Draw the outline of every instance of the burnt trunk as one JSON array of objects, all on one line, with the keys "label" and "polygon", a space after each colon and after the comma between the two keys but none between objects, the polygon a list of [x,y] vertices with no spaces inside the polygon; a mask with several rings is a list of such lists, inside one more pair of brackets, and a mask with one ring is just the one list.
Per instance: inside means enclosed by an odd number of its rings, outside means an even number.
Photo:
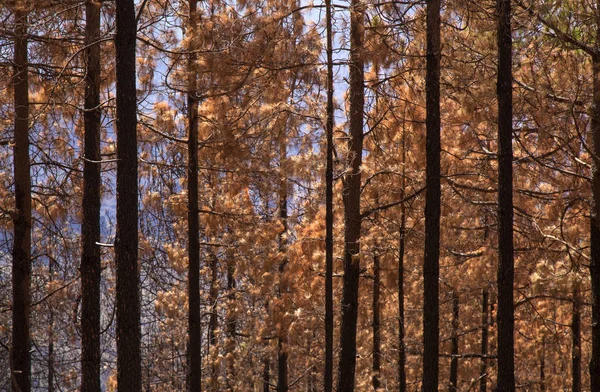
[{"label": "burnt trunk", "polygon": [[[189,364],[187,380],[189,392],[201,392],[201,380],[202,376],[201,363],[201,326],[200,295],[200,260],[198,194],[199,194],[198,175],[198,104],[197,93],[196,58],[194,40],[190,39],[190,52],[188,60],[188,85],[187,104],[188,130],[188,255],[188,299],[189,303],[188,318],[188,358]],[[197,0],[189,0],[189,8],[188,33],[192,37],[197,27]]]},{"label": "burnt trunk", "polygon": [[573,284],[573,292],[572,315],[571,327],[572,337],[572,392],[581,392],[581,323],[580,300],[580,290],[578,282],[574,281]]},{"label": "burnt trunk", "polygon": [[497,27],[498,57],[497,82],[498,112],[498,250],[499,257],[497,274],[498,294],[497,332],[498,336],[498,375],[496,392],[511,392],[515,390],[514,364],[514,317],[513,288],[514,272],[513,227],[513,207],[512,194],[513,190],[512,145],[512,48],[511,25],[511,0],[497,0],[496,9],[498,21]]},{"label": "burnt trunk", "polygon": [[345,229],[343,290],[341,307],[342,313],[340,336],[340,354],[339,363],[338,392],[349,392],[354,391],[356,358],[356,341],[358,310],[358,300],[359,288],[361,219],[360,212],[361,172],[363,137],[364,83],[364,57],[363,50],[364,28],[364,4],[359,0],[352,0],[350,10],[351,25],[350,30],[349,89],[350,110],[347,166],[347,170],[344,180],[343,194]]},{"label": "burnt trunk", "polygon": [[373,332],[373,361],[372,365],[373,375],[372,380],[373,388],[376,392],[381,386],[380,376],[381,366],[381,349],[380,318],[380,284],[381,276],[380,265],[380,259],[379,255],[375,255],[373,260],[374,264],[373,272],[374,276],[373,285],[373,301],[372,305],[373,317],[373,322],[372,326]]},{"label": "burnt trunk", "polygon": [[10,360],[12,376],[12,389],[16,392],[29,392],[31,387],[30,322],[31,295],[30,291],[31,279],[31,231],[32,227],[31,210],[31,183],[29,149],[29,97],[28,90],[29,86],[28,75],[28,15],[25,7],[21,8],[17,7],[15,14],[13,87],[14,85],[14,164],[15,210],[13,217],[14,234],[12,256],[12,285],[13,289],[12,318],[12,347]]},{"label": "burnt trunk", "polygon": [[[404,265],[406,238],[406,205],[402,202],[401,209],[399,236],[398,280],[398,340],[399,344],[398,351],[398,386],[399,392],[407,392],[406,375],[406,365],[405,336],[405,325],[404,310],[405,306],[404,299],[404,276],[405,272]],[[406,176],[406,137],[405,130],[403,130],[402,143],[402,175],[400,195],[401,200],[405,199]]]},{"label": "burnt trunk", "polygon": [[[279,249],[282,258],[279,267],[279,281],[278,294],[280,302],[283,302],[288,290],[286,272],[286,267],[288,262],[287,253],[288,208],[287,204],[288,192],[287,174],[285,168],[287,156],[287,148],[285,131],[280,135],[279,148],[280,177],[279,190],[279,217],[283,228],[279,236]],[[284,319],[285,313],[280,305],[279,315],[280,321],[280,329],[278,332],[278,340],[277,357],[278,367],[277,392],[287,392],[289,388],[288,385],[288,370],[287,325]]]},{"label": "burnt trunk", "polygon": [[116,273],[116,303],[117,377],[119,390],[134,392],[142,390],[140,339],[141,334],[140,323],[140,306],[138,248],[138,191],[136,117],[136,27],[135,6],[133,0],[118,0],[116,4],[116,34],[115,38],[116,54],[116,92],[117,166],[116,182],[117,191],[115,251]]},{"label": "burnt trunk", "polygon": [[82,343],[81,369],[82,375],[81,392],[100,392],[101,388],[100,376],[101,360],[100,333],[100,318],[101,314],[100,303],[101,263],[100,247],[96,243],[100,241],[101,176],[101,150],[100,146],[101,134],[100,81],[101,70],[100,65],[100,2],[88,0],[86,4],[85,57],[86,63],[85,85],[84,140],[84,161],[83,178],[84,182],[83,201],[81,276],[82,287],[81,300],[81,323]]},{"label": "burnt trunk", "polygon": [[441,190],[440,185],[440,70],[441,51],[440,46],[440,0],[428,0],[427,5],[427,40],[426,73],[426,184],[425,227],[425,244],[423,274],[424,278],[423,331],[423,392],[434,392],[438,391],[439,355],[439,262]]}]

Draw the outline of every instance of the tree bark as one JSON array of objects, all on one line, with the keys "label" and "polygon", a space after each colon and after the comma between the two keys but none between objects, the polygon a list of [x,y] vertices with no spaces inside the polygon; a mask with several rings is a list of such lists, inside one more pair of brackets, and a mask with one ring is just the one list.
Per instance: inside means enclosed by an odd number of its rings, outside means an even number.
[{"label": "tree bark", "polygon": [[100,392],[101,388],[100,376],[101,360],[100,335],[100,318],[101,314],[100,305],[101,261],[100,248],[97,244],[100,240],[101,178],[101,150],[100,146],[101,134],[100,81],[100,63],[100,13],[101,3],[89,0],[86,3],[85,53],[86,71],[85,78],[84,127],[85,131],[84,142],[84,174],[82,238],[81,275],[82,288],[81,323],[82,343],[81,366],[82,375],[81,392]]},{"label": "tree bark", "polygon": [[234,356],[236,331],[237,327],[236,302],[236,297],[235,292],[236,288],[235,273],[235,262],[232,255],[227,252],[227,284],[228,308],[226,324],[227,326],[227,341],[225,349],[226,353],[227,369],[226,386],[228,391],[233,391],[235,387],[235,361]]},{"label": "tree bark", "polygon": [[325,298],[325,358],[324,381],[324,392],[333,392],[333,331],[334,327],[333,302],[333,222],[334,218],[333,213],[333,139],[334,117],[334,106],[333,97],[334,93],[333,80],[333,68],[332,19],[331,0],[326,0],[327,58],[327,92],[326,123],[326,171],[325,175],[326,185],[326,236],[325,241],[326,251]]},{"label": "tree bark", "polygon": [[354,390],[355,380],[357,319],[358,315],[358,298],[359,286],[361,221],[360,210],[361,172],[363,137],[364,87],[364,55],[363,51],[364,29],[364,4],[359,0],[352,0],[350,8],[350,23],[349,96],[350,103],[347,171],[344,179],[343,196],[345,225],[344,266],[342,305],[342,316],[340,336],[340,356],[339,363],[338,392],[350,392]]},{"label": "tree bark", "polygon": [[374,273],[373,288],[373,301],[372,305],[373,317],[373,322],[372,326],[373,332],[373,361],[372,365],[373,375],[372,380],[373,388],[376,392],[381,386],[380,378],[381,364],[381,349],[380,318],[380,279],[381,281],[380,260],[379,255],[375,255],[373,260],[374,264],[373,275]]},{"label": "tree bark", "polygon": [[[200,290],[200,261],[198,196],[199,192],[198,177],[198,109],[197,88],[196,59],[194,39],[190,40],[190,52],[188,60],[188,92],[187,97],[188,137],[188,258],[188,299],[189,303],[188,318],[188,356],[189,364],[187,380],[189,392],[201,392],[201,380],[202,376],[201,363],[201,331]],[[197,26],[197,0],[189,0],[189,19],[188,34],[193,36]]]},{"label": "tree bark", "polygon": [[424,277],[423,334],[424,343],[423,362],[423,392],[434,392],[438,390],[439,357],[439,261],[441,190],[440,185],[440,64],[441,59],[440,36],[440,0],[427,0],[427,51],[426,74],[426,183],[425,228]]},{"label": "tree bark", "polygon": [[498,375],[496,392],[511,392],[515,390],[514,364],[514,314],[513,291],[514,270],[513,229],[513,209],[512,192],[513,188],[512,149],[512,48],[511,25],[511,0],[497,0],[496,9],[498,20],[497,40],[498,44],[497,94],[498,98],[498,210],[498,248],[499,257],[497,274],[498,290],[498,311],[497,316],[498,330]]},{"label": "tree bark", "polygon": [[30,291],[31,279],[31,231],[32,227],[31,210],[31,183],[29,149],[29,125],[28,34],[28,13],[26,5],[15,10],[14,61],[14,71],[13,75],[15,123],[14,128],[14,173],[15,195],[15,212],[13,216],[14,234],[12,257],[12,281],[13,293],[12,316],[12,348],[11,352],[12,388],[14,392],[29,392],[31,387],[30,322],[31,295]]},{"label": "tree bark", "polygon": [[459,298],[458,293],[454,292],[452,297],[453,311],[452,327],[451,350],[452,357],[451,358],[450,373],[449,388],[449,392],[458,392],[458,358],[459,344],[458,337],[459,315]]},{"label": "tree bark", "polygon": [[212,355],[209,357],[211,365],[210,384],[210,390],[214,391],[218,391],[219,388],[218,383],[218,369],[216,365],[216,357],[218,356],[216,331],[218,326],[217,304],[218,298],[218,258],[214,253],[210,255],[211,261],[210,265],[211,271],[210,296],[209,300],[210,302],[210,314],[208,330],[208,334],[209,352],[213,351]]},{"label": "tree bark", "polygon": [[540,361],[540,392],[544,392],[546,391],[546,387],[545,366],[545,337],[543,337],[542,340],[542,347]]},{"label": "tree bark", "polygon": [[136,117],[136,27],[135,6],[133,0],[117,0],[116,5],[116,34],[115,38],[117,91],[116,97],[117,113],[116,123],[117,133],[117,192],[115,254],[117,274],[116,285],[117,309],[116,313],[117,361],[117,382],[120,391],[136,392],[142,390],[141,374],[140,331],[140,306],[138,252],[138,191]]}]

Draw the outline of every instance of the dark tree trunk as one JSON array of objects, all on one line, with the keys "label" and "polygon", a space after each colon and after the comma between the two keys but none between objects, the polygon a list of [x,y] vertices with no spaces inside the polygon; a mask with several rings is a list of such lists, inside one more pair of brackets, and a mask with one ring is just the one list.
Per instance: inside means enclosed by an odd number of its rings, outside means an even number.
[{"label": "dark tree trunk", "polygon": [[572,392],[581,392],[581,325],[580,302],[580,290],[578,282],[574,281],[573,284],[573,293],[572,316],[571,328],[572,332]]},{"label": "dark tree trunk", "polygon": [[372,305],[373,317],[373,322],[372,326],[373,332],[373,364],[372,362],[373,375],[372,380],[373,388],[376,392],[380,388],[381,384],[380,380],[381,360],[381,346],[380,323],[380,281],[381,277],[380,264],[380,260],[379,255],[375,255],[373,260],[374,264],[373,272],[374,276],[373,285],[373,301]]},{"label": "dark tree trunk", "polygon": [[86,68],[85,79],[84,126],[85,130],[84,143],[84,174],[82,237],[81,276],[82,286],[81,323],[82,343],[81,366],[82,375],[81,392],[100,392],[101,388],[100,376],[101,360],[100,335],[100,300],[101,266],[100,248],[97,244],[100,240],[101,177],[101,151],[100,147],[101,133],[100,81],[101,72],[100,63],[100,11],[101,3],[89,0],[86,3],[86,35],[85,39],[86,47],[85,52]]},{"label": "dark tree trunk", "polygon": [[514,364],[514,316],[513,287],[514,273],[513,230],[512,171],[512,59],[511,14],[511,5],[510,0],[497,0],[496,9],[498,21],[497,41],[498,45],[498,64],[497,85],[498,107],[498,218],[498,240],[499,256],[497,276],[498,292],[498,311],[497,316],[498,332],[498,375],[496,392],[511,392],[515,390]]},{"label": "dark tree trunk", "polygon": [[[591,385],[591,390],[594,392],[600,391],[600,172],[599,163],[597,158],[592,158],[592,202],[590,218],[590,269],[592,293],[592,347],[591,358],[589,366]],[[593,153],[596,157],[600,156],[600,15],[597,16],[596,37],[597,46],[596,53],[593,57],[593,99],[591,121],[591,127],[592,141],[591,146]],[[600,7],[600,1],[596,1],[596,6]]]},{"label": "dark tree trunk", "polygon": [[482,296],[482,314],[481,347],[482,360],[480,370],[480,392],[486,392],[487,388],[487,360],[485,357],[488,352],[488,296],[489,296],[487,288],[484,288]]},{"label": "dark tree trunk", "polygon": [[118,0],[116,4],[116,34],[115,38],[117,91],[116,99],[117,111],[116,125],[117,131],[117,195],[115,253],[117,273],[116,286],[117,308],[116,314],[117,364],[117,382],[120,391],[136,392],[142,390],[140,340],[140,304],[138,258],[138,191],[136,119],[136,27],[135,6],[133,0]]},{"label": "dark tree trunk", "polygon": [[[199,226],[198,195],[199,191],[198,178],[198,105],[197,93],[196,58],[194,41],[192,38],[190,46],[190,53],[188,61],[188,87],[187,102],[188,132],[188,261],[188,299],[189,303],[188,318],[188,355],[189,365],[187,379],[189,392],[201,392],[201,380],[202,376],[201,365],[201,333],[200,290],[200,263]],[[189,20],[188,33],[192,37],[197,27],[197,0],[189,0]]]},{"label": "dark tree trunk", "polygon": [[426,181],[425,230],[424,275],[423,336],[424,341],[423,364],[423,392],[433,392],[438,390],[439,357],[439,261],[441,192],[440,183],[440,64],[441,57],[440,38],[440,0],[427,0],[427,53],[426,76]]},{"label": "dark tree trunk", "polygon": [[[406,231],[406,205],[402,202],[401,209],[399,237],[398,281],[398,339],[399,343],[398,354],[398,386],[399,392],[407,392],[406,375],[406,360],[405,341],[404,294],[404,263],[405,253]],[[406,176],[406,136],[404,128],[402,139],[402,175],[400,195],[401,200],[405,199]]]},{"label": "dark tree trunk", "polygon": [[[279,188],[279,217],[282,223],[283,229],[279,236],[279,250],[282,255],[282,260],[279,265],[279,282],[278,293],[281,302],[283,296],[285,296],[288,289],[286,276],[285,276],[288,259],[287,255],[288,205],[287,207],[288,189],[287,174],[285,171],[285,164],[287,157],[287,142],[285,132],[281,132],[279,144],[280,181]],[[287,344],[288,340],[287,333],[287,326],[284,320],[284,311],[280,308],[279,313],[281,327],[278,336],[278,344],[277,357],[278,367],[277,392],[287,392],[289,388],[288,385],[288,351]]]},{"label": "dark tree trunk", "polygon": [[[48,341],[48,360],[47,389],[48,392],[54,392],[55,357],[54,356],[54,311],[51,305],[49,309]],[[51,260],[49,263],[49,277],[51,283],[53,280],[53,264],[54,264]]]},{"label": "dark tree trunk", "polygon": [[30,317],[31,295],[30,291],[31,275],[31,183],[29,149],[28,41],[28,15],[26,10],[17,8],[15,12],[14,59],[14,71],[13,75],[15,123],[14,128],[14,173],[15,195],[15,212],[13,216],[14,234],[14,240],[12,254],[12,285],[13,289],[12,318],[12,348],[11,353],[12,389],[16,392],[29,392],[31,387],[30,326]]},{"label": "dark tree trunk", "polygon": [[363,51],[364,27],[364,4],[359,0],[352,0],[350,10],[350,24],[349,94],[350,108],[347,171],[344,181],[343,193],[345,228],[343,291],[341,304],[342,314],[340,337],[340,356],[339,363],[338,392],[349,392],[354,391],[356,358],[356,342],[359,288],[361,219],[360,212],[361,172],[363,137],[364,83],[364,55]]},{"label": "dark tree trunk", "polygon": [[327,56],[327,88],[326,129],[326,171],[325,175],[326,185],[326,236],[325,241],[326,251],[325,298],[325,358],[324,381],[324,392],[333,392],[333,331],[334,327],[333,302],[333,187],[333,139],[334,117],[334,106],[333,97],[334,93],[333,80],[333,68],[332,19],[331,0],[326,0]]},{"label": "dark tree trunk", "polygon": [[458,392],[458,359],[459,343],[458,338],[459,316],[459,296],[455,291],[452,298],[453,310],[452,328],[451,349],[451,364],[450,369],[449,392]]}]

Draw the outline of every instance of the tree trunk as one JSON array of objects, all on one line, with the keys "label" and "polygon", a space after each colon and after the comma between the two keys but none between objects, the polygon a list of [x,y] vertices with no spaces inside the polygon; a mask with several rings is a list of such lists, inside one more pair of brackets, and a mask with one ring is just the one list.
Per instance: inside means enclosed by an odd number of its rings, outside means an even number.
[{"label": "tree trunk", "polygon": [[118,387],[120,391],[136,392],[142,390],[141,374],[140,331],[140,304],[138,258],[138,191],[136,119],[136,27],[135,6],[133,0],[118,0],[116,4],[116,34],[115,38],[117,91],[116,99],[117,111],[116,125],[117,131],[117,196],[116,219],[115,255],[117,272],[116,287],[117,306],[116,321]]},{"label": "tree trunk", "polygon": [[[200,260],[198,194],[199,194],[198,175],[198,109],[196,63],[197,55],[193,52],[196,48],[195,41],[190,39],[190,52],[188,60],[188,92],[187,96],[188,138],[188,270],[188,299],[189,303],[188,318],[188,355],[189,365],[187,379],[189,392],[201,392],[201,380],[202,376],[201,365],[201,331],[200,290]],[[189,0],[189,20],[188,33],[191,37],[196,30],[197,18],[197,0]]]},{"label": "tree trunk", "polygon": [[287,189],[288,185],[285,164],[287,157],[287,142],[285,132],[281,131],[279,146],[280,179],[279,190],[279,216],[283,229],[279,236],[279,251],[282,255],[282,259],[279,265],[279,283],[278,292],[280,304],[279,305],[280,329],[278,332],[278,346],[277,355],[278,369],[277,392],[287,392],[289,388],[288,385],[288,349],[287,344],[288,340],[287,333],[287,325],[284,319],[285,313],[282,307],[287,290],[288,292],[287,279],[285,275],[288,260],[287,253],[288,208],[287,203],[288,193]]},{"label": "tree trunk", "polygon": [[[55,372],[54,343],[54,311],[52,306],[49,306],[49,312],[48,335],[48,357],[47,364],[48,362],[47,385],[47,392],[54,392],[54,376]],[[53,281],[53,264],[54,264],[51,260],[49,263],[49,271],[48,269],[50,283]]]},{"label": "tree trunk", "polygon": [[264,359],[263,364],[263,392],[269,392],[270,390],[270,363],[268,357]]},{"label": "tree trunk", "polygon": [[363,50],[364,28],[364,5],[361,0],[352,0],[350,10],[350,25],[349,94],[350,108],[347,168],[343,190],[345,229],[343,290],[341,307],[342,313],[340,336],[340,356],[339,363],[338,392],[349,392],[354,391],[356,358],[356,341],[358,310],[358,296],[359,290],[361,221],[360,210],[361,172],[363,137],[364,87],[364,55]]},{"label": "tree trunk", "polygon": [[101,3],[89,0],[86,3],[85,57],[86,61],[85,83],[84,122],[85,133],[84,140],[84,181],[82,235],[81,278],[82,285],[81,324],[82,342],[81,367],[82,375],[81,392],[100,392],[101,388],[100,376],[101,360],[100,335],[100,318],[101,314],[100,303],[101,263],[100,247],[96,244],[100,240],[101,178],[101,150],[100,146],[101,134],[100,81],[101,72],[100,63],[100,11]]},{"label": "tree trunk", "polygon": [[373,330],[373,364],[372,362],[373,375],[372,380],[373,388],[376,392],[380,388],[381,384],[380,380],[381,360],[381,346],[380,323],[380,262],[379,255],[375,255],[373,260],[374,264],[373,272],[374,276],[373,285],[373,301],[372,305],[373,317],[373,322],[372,326]]},{"label": "tree trunk", "polygon": [[458,392],[458,359],[459,343],[458,338],[459,316],[459,296],[455,291],[452,298],[453,310],[452,328],[451,351],[451,364],[450,369],[449,392]]},{"label": "tree trunk", "polygon": [[498,292],[498,311],[497,315],[498,333],[498,375],[496,392],[511,392],[515,390],[514,364],[514,315],[513,292],[514,268],[513,241],[512,160],[513,156],[512,149],[512,48],[511,25],[511,5],[510,0],[497,0],[496,9],[498,20],[497,40],[498,44],[498,68],[497,85],[498,107],[498,205],[498,242],[499,256],[497,276]]},{"label": "tree trunk", "polygon": [[325,297],[325,358],[324,381],[324,392],[333,392],[333,331],[334,327],[333,302],[333,222],[334,218],[333,213],[333,139],[334,117],[334,105],[333,68],[332,19],[331,0],[326,0],[327,56],[327,87],[326,128],[326,172],[325,176],[326,184],[326,236],[325,240],[326,252]]},{"label": "tree trunk", "polygon": [[438,390],[439,352],[439,261],[441,190],[440,185],[440,64],[441,57],[440,38],[440,0],[427,0],[427,53],[426,76],[426,181],[425,230],[424,274],[423,337],[424,341],[423,364],[423,392],[434,392]]},{"label": "tree trunk", "polygon": [[579,284],[574,278],[573,287],[572,320],[571,324],[572,336],[572,392],[581,392],[581,325],[580,302],[580,291]]},{"label": "tree trunk", "polygon": [[480,370],[480,392],[486,392],[487,388],[487,360],[485,357],[488,352],[488,292],[487,288],[484,287],[482,297],[482,313],[481,348],[482,360]]},{"label": "tree trunk", "polygon": [[14,59],[14,71],[13,75],[15,123],[14,128],[14,173],[15,195],[15,212],[13,216],[14,234],[12,257],[12,283],[13,291],[12,324],[12,348],[11,352],[12,388],[15,392],[29,392],[31,387],[30,327],[30,317],[31,295],[30,291],[31,277],[31,231],[32,227],[31,212],[31,183],[29,149],[29,97],[28,90],[29,86],[28,77],[28,14],[25,8],[18,7],[15,12]]}]

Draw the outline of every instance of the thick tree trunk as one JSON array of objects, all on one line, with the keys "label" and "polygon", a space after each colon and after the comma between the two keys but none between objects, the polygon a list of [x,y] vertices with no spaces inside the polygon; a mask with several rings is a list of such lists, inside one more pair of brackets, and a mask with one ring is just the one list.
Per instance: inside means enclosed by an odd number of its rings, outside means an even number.
[{"label": "thick tree trunk", "polygon": [[572,342],[572,392],[581,392],[581,324],[580,301],[580,291],[579,284],[574,278],[573,287],[572,320],[571,322]]},{"label": "thick tree trunk", "polygon": [[364,28],[364,5],[361,0],[352,0],[350,10],[350,26],[349,92],[350,108],[347,170],[344,183],[343,195],[345,222],[344,268],[342,301],[341,305],[342,313],[340,336],[340,356],[339,363],[338,392],[350,392],[354,390],[355,380],[356,352],[356,336],[357,328],[360,258],[359,254],[360,248],[361,224],[360,208],[361,174],[363,135],[364,88],[364,55],[363,50]]},{"label": "thick tree trunk", "polygon": [[[188,89],[187,100],[188,134],[188,261],[188,299],[189,303],[188,318],[188,355],[189,365],[187,378],[189,392],[201,392],[201,380],[202,376],[201,363],[201,326],[200,295],[200,260],[198,194],[199,194],[198,175],[198,107],[197,90],[196,59],[194,40],[190,39],[190,51],[188,62]],[[197,27],[197,0],[189,0],[189,18],[188,35],[193,36]]]},{"label": "thick tree trunk", "polygon": [[373,373],[372,382],[373,388],[376,392],[381,386],[380,378],[381,364],[381,355],[380,312],[380,280],[381,282],[380,260],[379,255],[376,254],[373,259],[374,265],[373,272],[374,276],[373,285],[373,294],[372,303],[373,321],[372,325],[373,333],[373,360],[372,367]]},{"label": "thick tree trunk", "polygon": [[488,352],[488,296],[489,296],[487,288],[484,287],[482,297],[482,313],[481,348],[482,360],[480,370],[480,392],[486,392],[487,388],[487,368],[488,368],[486,356]]},{"label": "thick tree trunk", "polygon": [[85,83],[84,122],[85,133],[84,140],[84,174],[82,237],[81,276],[82,287],[81,324],[82,342],[81,367],[82,375],[81,392],[100,392],[101,388],[100,376],[101,360],[100,335],[100,302],[101,262],[100,249],[97,243],[100,239],[101,177],[101,151],[100,147],[101,133],[100,81],[101,72],[100,63],[100,11],[101,3],[89,0],[86,3],[85,57],[86,61]]},{"label": "thick tree trunk", "polygon": [[26,9],[19,9],[15,11],[14,60],[14,75],[13,73],[15,122],[14,129],[14,173],[15,195],[15,212],[13,216],[14,234],[12,257],[12,282],[13,292],[12,315],[12,348],[11,353],[12,389],[16,392],[29,392],[31,387],[30,326],[30,317],[31,295],[30,291],[31,275],[31,231],[32,227],[31,212],[31,183],[29,149],[29,97],[28,90],[29,86],[28,77],[28,15]]},{"label": "thick tree trunk", "polygon": [[498,64],[497,85],[498,107],[498,205],[498,240],[499,256],[497,276],[498,292],[498,311],[497,315],[498,333],[498,375],[496,392],[511,392],[515,390],[514,364],[514,314],[513,291],[514,270],[513,231],[513,219],[512,182],[513,175],[512,162],[513,158],[512,145],[512,48],[511,25],[511,0],[497,0],[496,10],[498,21],[497,41],[498,45]]},{"label": "thick tree trunk", "polygon": [[136,392],[142,390],[140,340],[140,305],[138,251],[138,191],[136,119],[136,30],[135,4],[133,0],[118,0],[116,4],[116,34],[115,38],[117,91],[116,99],[117,111],[116,125],[117,131],[117,196],[116,219],[115,255],[117,272],[116,287],[117,307],[116,314],[117,328],[116,326],[118,387],[120,391]]},{"label": "thick tree trunk", "polygon": [[459,315],[459,296],[455,291],[452,298],[453,310],[452,328],[451,349],[451,364],[450,369],[449,392],[458,392],[458,358],[459,344],[458,337]]},{"label": "thick tree trunk", "polygon": [[333,188],[333,139],[334,117],[334,106],[333,97],[334,93],[333,80],[333,76],[332,11],[331,0],[326,0],[327,56],[327,87],[326,128],[326,171],[325,175],[326,185],[326,233],[325,242],[326,250],[325,297],[325,358],[324,381],[324,392],[333,392],[333,332],[334,326],[333,303]]},{"label": "thick tree trunk", "polygon": [[440,69],[441,54],[440,41],[440,0],[427,0],[427,53],[426,76],[426,181],[425,230],[424,276],[423,335],[424,342],[423,363],[423,392],[434,392],[438,390],[439,357],[439,261],[441,192],[440,183]]},{"label": "thick tree trunk", "polygon": [[288,340],[287,333],[287,325],[284,319],[284,312],[282,307],[288,288],[286,275],[286,268],[288,261],[287,251],[288,209],[287,203],[288,191],[287,173],[285,171],[285,163],[287,159],[287,142],[285,132],[280,135],[279,148],[280,177],[279,190],[279,217],[282,223],[283,229],[279,236],[279,250],[282,255],[282,259],[279,265],[279,283],[278,292],[280,304],[279,308],[280,326],[278,333],[278,346],[277,355],[278,369],[277,392],[287,392],[289,388],[288,385],[288,351],[287,344]]}]

